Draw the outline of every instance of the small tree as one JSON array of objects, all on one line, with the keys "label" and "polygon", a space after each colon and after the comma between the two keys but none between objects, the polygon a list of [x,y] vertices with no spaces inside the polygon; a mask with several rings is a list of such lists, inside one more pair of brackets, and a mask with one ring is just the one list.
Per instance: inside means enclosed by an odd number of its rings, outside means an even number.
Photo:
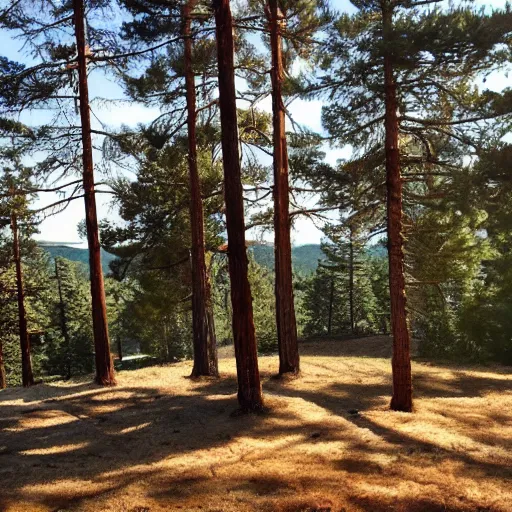
[{"label": "small tree", "polygon": [[[2,348],[4,365],[8,368],[7,377],[12,383],[21,381],[25,388],[34,384],[34,375],[40,368],[41,354],[34,360],[30,339],[44,333],[48,322],[48,304],[52,301],[48,275],[48,261],[32,239],[32,235],[37,231],[37,221],[30,208],[30,203],[36,190],[33,184],[33,168],[22,165],[20,149],[14,146],[2,147],[0,156],[4,165],[0,183],[3,192],[0,197],[1,237],[0,264],[1,297],[0,302],[3,338]],[[18,343],[13,342],[17,336]],[[21,364],[17,362],[19,357]]]},{"label": "small tree", "polygon": [[94,369],[94,341],[91,318],[91,303],[87,292],[89,287],[87,269],[83,264],[56,257],[54,261],[54,285],[57,291],[53,307],[52,315],[53,325],[47,335],[48,339],[47,358],[45,366],[48,373],[61,375],[70,379],[73,375],[89,373]]},{"label": "small tree", "polygon": [[23,220],[28,227],[29,233],[32,227],[30,223],[30,215],[28,211],[28,202],[25,190],[32,188],[30,178],[32,170],[22,165],[18,154],[15,151],[12,155],[12,166],[5,167],[2,179],[2,189],[9,191],[2,206],[4,219],[8,219],[12,234],[12,258],[15,267],[16,285],[16,294],[18,306],[18,333],[20,341],[22,368],[22,382],[24,387],[29,387],[34,384],[29,333],[28,334],[27,316],[25,300],[24,279],[20,238],[19,221]]}]

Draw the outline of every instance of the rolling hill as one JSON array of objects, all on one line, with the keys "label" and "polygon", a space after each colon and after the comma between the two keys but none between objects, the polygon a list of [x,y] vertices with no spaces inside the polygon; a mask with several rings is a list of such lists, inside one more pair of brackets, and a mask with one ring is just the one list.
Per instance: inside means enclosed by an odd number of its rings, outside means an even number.
[{"label": "rolling hill", "polygon": [[[309,274],[314,272],[318,265],[318,260],[324,258],[319,244],[307,244],[309,245],[296,246],[292,248],[292,262],[294,271],[303,274]],[[274,267],[274,246],[272,245],[259,244],[250,247],[249,251],[253,254],[255,261],[259,264],[268,268],[273,269]]]},{"label": "rolling hill", "polygon": [[[307,244],[309,245],[296,246],[292,248],[292,262],[295,271],[301,274],[310,274],[316,271],[319,262],[324,256],[319,244]],[[52,258],[59,256],[73,261],[77,261],[88,265],[88,250],[86,249],[66,246],[62,245],[44,245],[43,248],[50,254]],[[274,249],[273,245],[261,244],[250,246],[249,250],[257,263],[270,269],[274,269]],[[107,252],[102,249],[102,263],[105,274],[109,272],[109,263],[117,257]],[[377,245],[369,248],[368,252],[373,256],[386,257],[386,252],[385,248]]]},{"label": "rolling hill", "polygon": [[[89,249],[72,247],[63,245],[45,245],[41,247],[48,252],[52,259],[56,257],[61,257],[72,261],[76,261],[88,265],[89,263]],[[102,265],[104,273],[109,273],[109,263],[117,257],[107,252],[102,249],[101,251]]]},{"label": "rolling hill", "polygon": [[[308,245],[293,247],[292,254],[294,269],[300,273],[307,274],[314,272],[318,263],[318,259],[321,259],[323,254],[319,245],[312,244]],[[59,256],[70,260],[88,264],[88,250],[83,248],[79,248],[60,245],[46,245],[42,247],[49,253],[52,258]],[[274,249],[272,245],[264,245],[263,244],[253,246],[249,249],[252,253],[257,263],[268,268],[273,269],[274,265]],[[102,263],[105,274],[109,272],[109,263],[117,257],[103,250],[102,251]]]}]

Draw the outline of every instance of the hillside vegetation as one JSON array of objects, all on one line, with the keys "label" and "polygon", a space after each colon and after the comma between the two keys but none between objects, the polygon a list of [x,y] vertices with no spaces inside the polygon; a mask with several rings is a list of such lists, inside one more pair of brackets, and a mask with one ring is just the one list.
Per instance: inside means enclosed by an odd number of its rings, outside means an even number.
[{"label": "hillside vegetation", "polygon": [[[88,266],[89,264],[89,253],[88,249],[59,245],[52,245],[50,246],[43,246],[44,250],[48,252],[53,260],[56,257],[61,257],[71,261],[74,261],[82,263]],[[113,255],[102,249],[101,254],[102,265],[104,273],[109,273],[109,263],[117,258]]]},{"label": "hillside vegetation", "polygon": [[229,416],[237,408],[235,363],[226,348],[220,352],[221,379],[189,380],[192,362],[119,373],[117,388],[101,388],[90,383],[88,378],[38,386],[28,390],[10,389],[0,393],[2,412],[0,440],[1,473],[0,508],[3,512],[95,511],[153,512],[182,510],[219,512],[270,511],[398,511],[417,512],[510,511],[512,467],[512,374],[502,367],[454,367],[416,361],[413,365],[416,414],[395,413],[388,410],[391,385],[390,363],[391,343],[387,336],[347,341],[317,341],[302,343],[302,376],[295,380],[272,379],[277,367],[277,357],[260,358],[267,412],[261,415]]},{"label": "hillside vegetation", "polygon": [[[318,261],[325,259],[325,254],[323,253],[319,244],[307,244],[305,245],[292,247],[292,265],[295,272],[301,274],[310,274],[314,272],[318,265]],[[251,247],[250,250],[254,256],[255,260],[258,264],[274,270],[274,245],[259,244]]]},{"label": "hillside vegetation", "polygon": [[[319,244],[309,244],[301,246],[295,246],[292,251],[293,266],[295,271],[304,274],[309,274],[315,271],[319,260],[325,258]],[[58,257],[62,257],[72,261],[80,262],[88,265],[89,261],[89,254],[87,249],[65,246],[43,246],[52,258]],[[273,245],[258,244],[253,246],[250,250],[254,256],[255,260],[258,264],[273,270],[274,264],[274,249]],[[117,257],[102,249],[102,264],[104,272],[108,272],[110,263]]]}]

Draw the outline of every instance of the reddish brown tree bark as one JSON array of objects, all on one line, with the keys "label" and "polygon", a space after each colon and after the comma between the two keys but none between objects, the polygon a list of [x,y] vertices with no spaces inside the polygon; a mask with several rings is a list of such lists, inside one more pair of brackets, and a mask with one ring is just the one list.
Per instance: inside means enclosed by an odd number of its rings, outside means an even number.
[{"label": "reddish brown tree bark", "polygon": [[31,387],[34,383],[31,359],[31,352],[30,341],[28,333],[26,314],[24,299],[23,277],[21,261],[19,238],[17,219],[16,214],[11,214],[11,227],[13,235],[13,256],[15,264],[18,308],[19,331],[22,363],[22,383],[24,387]]},{"label": "reddish brown tree bark", "polygon": [[115,385],[115,376],[113,363],[110,351],[106,305],[103,274],[102,269],[94,181],[90,115],[87,72],[87,57],[88,49],[85,38],[85,12],[83,0],[73,0],[75,33],[77,50],[81,126],[82,130],[83,158],[83,182],[85,203],[86,225],[89,254],[93,325],[95,352],[96,374],[96,382],[101,385]]},{"label": "reddish brown tree bark", "polygon": [[215,14],[217,43],[219,80],[219,101],[221,117],[221,125],[227,231],[228,235],[228,259],[231,288],[232,320],[238,382],[238,398],[241,409],[247,411],[257,411],[263,407],[263,401],[258,364],[251,291],[248,276],[248,259],[246,254],[244,209],[238,137],[236,96],[234,72],[234,54],[233,23],[229,0],[212,0]]},{"label": "reddish brown tree bark", "polygon": [[329,300],[328,319],[328,335],[330,336],[332,333],[333,308],[334,304],[334,293],[335,291],[334,278],[331,279],[330,288]]},{"label": "reddish brown tree bark", "polygon": [[272,65],[271,75],[272,85],[273,125],[274,165],[274,187],[273,191],[274,203],[275,257],[275,281],[276,313],[279,355],[279,374],[289,373],[294,374],[299,373],[300,367],[295,310],[294,303],[291,242],[290,238],[291,222],[289,208],[289,170],[287,144],[285,126],[285,109],[282,98],[282,84],[284,76],[283,65],[281,27],[284,18],[281,14],[277,0],[269,0],[267,10],[270,26]]},{"label": "reddish brown tree bark", "polygon": [[349,302],[350,316],[351,334],[355,334],[355,323],[354,300],[354,276],[355,272],[354,265],[354,228],[350,225],[349,244]]},{"label": "reddish brown tree bark", "polygon": [[208,376],[218,376],[217,348],[211,298],[211,293],[205,258],[204,217],[200,179],[197,160],[197,148],[196,125],[197,120],[195,78],[193,67],[191,24],[191,14],[195,4],[195,0],[190,0],[183,8],[184,59],[186,90],[188,137],[188,156],[190,191],[191,249],[192,301],[194,363],[191,377]]},{"label": "reddish brown tree bark", "polygon": [[7,386],[5,367],[5,365],[3,355],[3,346],[1,338],[0,341],[0,389],[5,389]]},{"label": "reddish brown tree bark", "polygon": [[393,393],[391,404],[393,410],[408,412],[412,412],[412,383],[410,353],[410,338],[407,319],[402,226],[402,182],[400,170],[398,105],[397,98],[397,89],[394,77],[392,53],[390,39],[392,28],[392,7],[384,2],[382,7],[384,40],[387,45],[384,57],[385,115],[385,148],[387,183],[387,224],[391,321],[393,340],[392,370],[393,376]]},{"label": "reddish brown tree bark", "polygon": [[118,336],[117,341],[117,348],[119,362],[123,360],[123,356],[122,341],[120,336]]}]

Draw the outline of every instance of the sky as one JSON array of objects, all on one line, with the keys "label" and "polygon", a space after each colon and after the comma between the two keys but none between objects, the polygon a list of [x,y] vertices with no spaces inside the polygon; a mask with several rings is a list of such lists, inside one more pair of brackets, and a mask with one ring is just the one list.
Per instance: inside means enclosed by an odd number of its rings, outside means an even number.
[{"label": "sky", "polygon": [[[45,219],[40,226],[40,233],[35,237],[40,240],[64,243],[85,247],[87,243],[78,236],[77,226],[84,217],[84,207],[82,199],[71,202],[63,213]],[[103,124],[114,130],[122,124],[130,126],[150,122],[158,116],[159,112],[156,108],[146,108],[136,104],[114,104],[100,108],[93,103],[94,112]],[[322,133],[321,118],[322,102],[317,100],[311,101],[297,100],[289,108],[290,113],[296,122],[314,131]],[[90,89],[90,97],[119,98],[123,96],[121,88],[114,80],[97,71],[91,74],[89,85]],[[319,243],[323,233],[307,218],[296,218],[292,235],[292,244],[297,245]],[[28,58],[21,48],[20,42],[12,40],[9,34],[0,31],[0,53],[14,60],[27,62]],[[116,209],[110,205],[111,198],[106,194],[97,194],[98,217],[119,221]],[[326,161],[334,165],[338,159],[350,157],[350,148],[330,148],[326,146]],[[487,81],[486,86],[498,90],[506,86],[509,78],[498,74]],[[30,125],[37,125],[44,121],[44,114],[38,112],[24,114],[23,121]],[[35,209],[50,204],[60,197],[47,193],[35,202]],[[272,241],[272,233],[263,234],[253,231],[248,233],[248,238],[262,238],[267,241]],[[351,5],[345,0],[334,0],[331,5],[340,10],[350,9]],[[501,7],[505,6],[505,0],[495,0],[491,2],[476,2],[484,6]],[[93,128],[102,129],[100,123],[93,117]],[[269,111],[271,107],[269,100],[260,106]],[[96,182],[102,178],[97,176]]]}]

